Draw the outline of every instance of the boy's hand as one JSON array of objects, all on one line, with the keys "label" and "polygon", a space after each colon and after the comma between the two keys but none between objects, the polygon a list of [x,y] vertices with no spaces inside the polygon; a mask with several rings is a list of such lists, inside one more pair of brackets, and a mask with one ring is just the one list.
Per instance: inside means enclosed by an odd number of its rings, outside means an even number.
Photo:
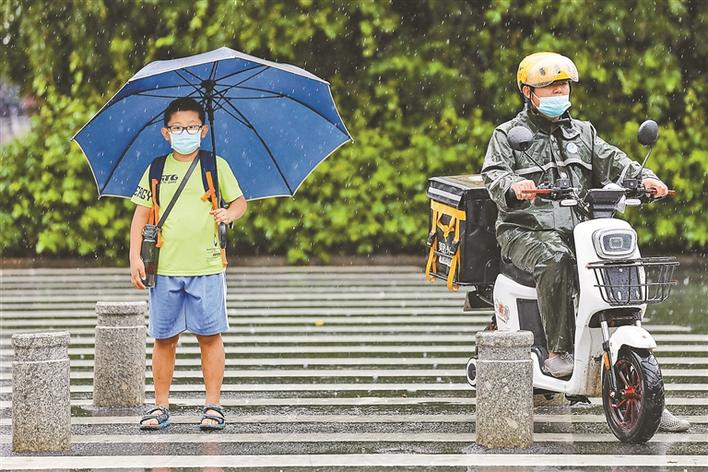
[{"label": "boy's hand", "polygon": [[221,223],[228,224],[235,220],[235,216],[228,209],[224,208],[218,208],[210,211],[210,213],[214,218],[216,223]]},{"label": "boy's hand", "polygon": [[142,259],[138,258],[137,260],[131,260],[130,264],[131,276],[131,281],[133,286],[137,289],[147,289],[141,281],[146,277],[145,272],[145,267]]}]

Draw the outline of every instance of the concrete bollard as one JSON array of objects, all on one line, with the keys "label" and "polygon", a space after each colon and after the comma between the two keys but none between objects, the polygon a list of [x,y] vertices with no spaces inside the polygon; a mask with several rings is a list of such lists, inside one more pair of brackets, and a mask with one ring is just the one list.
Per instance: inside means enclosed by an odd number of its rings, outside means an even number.
[{"label": "concrete bollard", "polygon": [[70,336],[68,332],[45,332],[14,334],[11,341],[14,352],[14,360],[12,364],[12,447],[13,452],[59,452],[69,450],[71,436],[70,365],[68,351]]},{"label": "concrete bollard", "polygon": [[97,322],[95,337],[95,352],[93,398],[94,405],[100,407],[133,407],[142,405],[145,400],[145,362],[146,336],[145,317],[147,309],[147,302],[98,302],[96,306]]},{"label": "concrete bollard", "polygon": [[526,331],[515,332],[495,331],[484,331],[477,334],[476,339],[478,356],[477,365],[476,398],[476,444],[489,448],[529,448],[533,442],[533,406],[532,363],[530,349],[533,342],[533,333]]}]

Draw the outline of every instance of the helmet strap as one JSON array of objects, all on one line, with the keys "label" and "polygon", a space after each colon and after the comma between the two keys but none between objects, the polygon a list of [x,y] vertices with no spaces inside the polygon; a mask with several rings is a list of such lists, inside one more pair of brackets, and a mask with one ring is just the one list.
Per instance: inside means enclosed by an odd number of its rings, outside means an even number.
[{"label": "helmet strap", "polygon": [[526,108],[532,110],[535,108],[531,99],[531,94],[535,94],[535,88],[529,85],[524,84],[526,85],[525,86],[529,87],[530,92],[528,98],[522,91],[522,95]]}]

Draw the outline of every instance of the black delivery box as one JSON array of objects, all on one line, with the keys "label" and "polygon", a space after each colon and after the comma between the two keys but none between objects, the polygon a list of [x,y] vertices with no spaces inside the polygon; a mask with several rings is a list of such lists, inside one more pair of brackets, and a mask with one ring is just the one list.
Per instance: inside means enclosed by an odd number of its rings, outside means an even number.
[{"label": "black delivery box", "polygon": [[497,206],[491,199],[480,175],[470,175],[433,177],[428,180],[427,195],[430,199],[428,249],[428,257],[426,265],[426,274],[429,278],[434,277],[447,280],[449,289],[454,289],[460,285],[476,285],[479,289],[493,283],[499,271],[500,250],[495,235],[495,224],[497,217]]}]

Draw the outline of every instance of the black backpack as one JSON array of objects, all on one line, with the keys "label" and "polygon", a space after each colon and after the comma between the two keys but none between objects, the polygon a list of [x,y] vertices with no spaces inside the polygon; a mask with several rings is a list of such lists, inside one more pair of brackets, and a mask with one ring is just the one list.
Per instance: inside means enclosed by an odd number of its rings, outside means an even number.
[{"label": "black backpack", "polygon": [[[205,200],[211,197],[211,191],[215,193],[218,188],[218,176],[216,166],[216,160],[214,154],[208,151],[200,150],[197,158],[200,162],[202,182],[205,193],[202,197]],[[160,203],[159,198],[159,186],[161,182],[167,155],[163,155],[155,158],[150,165],[149,176],[150,187],[152,190],[152,184],[153,180],[157,181],[155,192],[155,198],[159,206]],[[219,206],[223,206],[224,201],[219,201],[215,203]],[[211,205],[215,208],[214,204],[216,200],[216,193]],[[209,180],[211,180],[211,186]]]}]

